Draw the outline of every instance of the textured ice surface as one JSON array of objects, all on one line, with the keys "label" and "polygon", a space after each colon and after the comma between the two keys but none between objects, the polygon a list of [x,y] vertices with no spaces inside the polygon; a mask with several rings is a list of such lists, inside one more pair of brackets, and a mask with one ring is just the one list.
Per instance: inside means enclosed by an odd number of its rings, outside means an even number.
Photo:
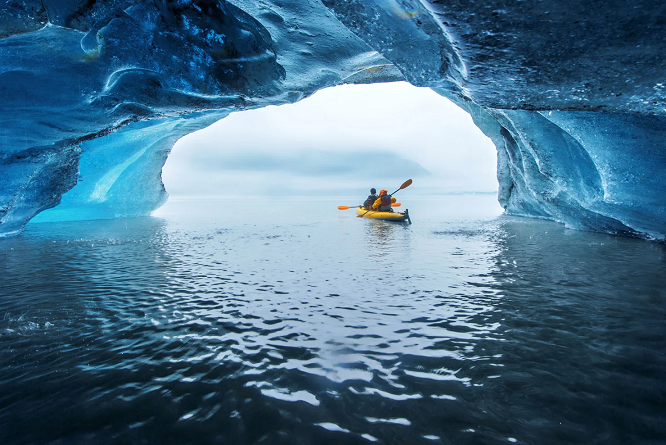
[{"label": "textured ice surface", "polygon": [[78,184],[64,195],[60,204],[37,215],[32,221],[38,222],[95,219],[106,219],[130,216],[148,215],[153,209],[166,201],[167,195],[161,180],[161,170],[172,147],[179,138],[213,123],[229,115],[229,110],[222,110],[190,114],[182,117],[134,122],[107,136],[81,143],[82,152],[80,156]]},{"label": "textured ice surface", "polygon": [[485,109],[468,100],[461,100],[444,90],[434,89],[441,94],[448,97],[470,113],[478,127],[493,140],[498,151],[499,202],[510,214],[551,219],[565,223],[569,228],[602,231],[607,233],[663,239],[666,232],[666,152],[663,148],[666,135],[666,116],[643,115],[628,113],[507,110]]},{"label": "textured ice surface", "polygon": [[374,82],[405,79],[416,85],[432,87],[470,112],[481,129],[492,138],[498,148],[499,201],[510,213],[558,220],[571,227],[664,239],[666,232],[666,156],[664,148],[666,103],[665,46],[666,4],[646,0],[626,1],[501,2],[486,0],[467,2],[432,2],[425,0],[334,0],[268,1],[158,0],[56,1],[18,0],[0,2],[0,236],[16,233],[36,214],[58,205],[37,220],[101,218],[148,214],[166,199],[159,172],[175,140],[235,110],[296,101],[324,87],[347,82]]}]

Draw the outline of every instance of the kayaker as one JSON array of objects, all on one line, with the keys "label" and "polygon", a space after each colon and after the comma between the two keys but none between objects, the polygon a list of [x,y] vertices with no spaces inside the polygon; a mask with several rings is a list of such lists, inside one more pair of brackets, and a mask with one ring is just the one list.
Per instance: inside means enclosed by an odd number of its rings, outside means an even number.
[{"label": "kayaker", "polygon": [[376,200],[377,198],[376,191],[375,187],[370,189],[370,194],[365,201],[363,205],[364,209],[370,209],[373,204]]},{"label": "kayaker", "polygon": [[372,208],[378,211],[383,212],[392,212],[392,202],[395,202],[392,197],[388,194],[387,190],[381,190],[377,198],[372,206]]}]

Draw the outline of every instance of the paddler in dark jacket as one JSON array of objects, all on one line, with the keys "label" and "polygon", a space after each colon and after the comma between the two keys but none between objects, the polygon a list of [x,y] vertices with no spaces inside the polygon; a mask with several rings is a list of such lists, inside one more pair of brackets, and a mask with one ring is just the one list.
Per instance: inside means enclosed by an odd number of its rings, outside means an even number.
[{"label": "paddler in dark jacket", "polygon": [[380,212],[392,212],[392,202],[395,202],[392,197],[388,194],[387,190],[381,190],[378,197],[372,206],[372,208]]},{"label": "paddler in dark jacket", "polygon": [[365,201],[363,205],[364,208],[369,210],[373,204],[376,200],[377,199],[376,190],[375,188],[371,188],[370,193],[370,194]]}]

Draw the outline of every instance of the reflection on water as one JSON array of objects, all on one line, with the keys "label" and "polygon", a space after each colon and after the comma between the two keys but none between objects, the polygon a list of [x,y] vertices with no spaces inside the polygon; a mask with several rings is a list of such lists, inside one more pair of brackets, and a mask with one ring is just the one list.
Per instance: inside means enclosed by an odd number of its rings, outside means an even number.
[{"label": "reflection on water", "polygon": [[277,202],[272,212],[248,202],[205,209],[190,203],[175,203],[161,210],[160,217],[62,224],[33,224],[22,237],[0,241],[0,370],[0,442],[5,443],[119,443],[372,443],[656,443],[666,440],[666,354],[666,294],[662,285],[666,263],[663,245],[568,230],[548,222],[498,216],[486,197],[450,198],[449,206],[434,210],[419,202],[409,203],[414,225],[367,220],[339,212],[331,202]]},{"label": "reflection on water", "polygon": [[363,223],[366,234],[364,241],[358,248],[368,249],[372,257],[394,255],[398,255],[402,252],[409,251],[409,239],[411,232],[408,224],[384,221],[372,220]]}]

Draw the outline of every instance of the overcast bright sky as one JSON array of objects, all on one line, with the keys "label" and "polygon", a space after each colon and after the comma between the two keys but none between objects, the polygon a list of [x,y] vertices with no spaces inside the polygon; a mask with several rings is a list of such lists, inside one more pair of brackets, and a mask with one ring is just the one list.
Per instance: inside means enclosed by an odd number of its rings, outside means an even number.
[{"label": "overcast bright sky", "polygon": [[408,178],[415,181],[410,189],[415,195],[467,191],[488,192],[497,190],[496,167],[496,151],[491,141],[476,128],[468,114],[430,89],[414,87],[404,82],[384,84],[362,85],[345,85],[322,90],[295,104],[269,107],[235,113],[207,128],[182,138],[175,146],[163,170],[163,181],[171,196],[214,195],[224,196],[245,195],[319,195],[326,196],[367,194],[369,187],[395,189]]}]

